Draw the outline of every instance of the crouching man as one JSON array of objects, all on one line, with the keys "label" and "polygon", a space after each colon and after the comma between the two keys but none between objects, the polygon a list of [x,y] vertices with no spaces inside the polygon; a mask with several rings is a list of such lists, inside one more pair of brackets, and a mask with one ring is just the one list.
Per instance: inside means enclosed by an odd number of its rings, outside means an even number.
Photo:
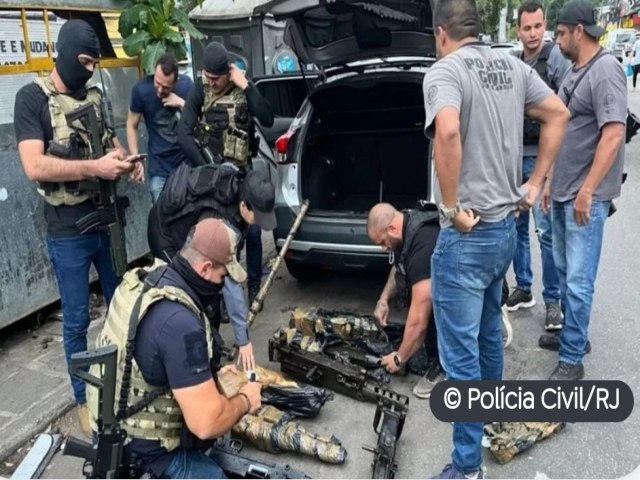
[{"label": "crouching man", "polygon": [[387,324],[389,312],[389,301],[397,295],[409,294],[410,302],[403,339],[399,349],[383,358],[383,365],[390,373],[396,373],[424,344],[429,361],[426,373],[414,387],[413,392],[417,398],[428,399],[433,388],[444,376],[439,359],[435,322],[431,321],[432,315],[431,276],[431,256],[439,233],[437,212],[432,212],[417,210],[398,211],[389,203],[379,203],[371,209],[368,219],[368,234],[372,242],[393,253],[394,263],[385,286],[375,307],[374,314],[383,327]]},{"label": "crouching man", "polygon": [[[115,410],[124,415],[122,425],[131,440],[125,447],[123,459],[126,465],[133,458],[142,463],[143,469],[157,478],[226,478],[221,468],[198,448],[198,440],[213,439],[227,433],[244,414],[256,412],[261,404],[259,383],[247,383],[234,398],[227,399],[218,392],[214,379],[219,361],[216,336],[203,312],[209,296],[220,292],[226,275],[243,282],[247,274],[237,262],[235,254],[236,234],[220,219],[205,219],[198,223],[189,234],[183,247],[170,263],[150,270],[138,268],[128,272],[114,294],[103,329],[97,340],[97,348],[115,343],[119,350]],[[95,388],[87,387],[92,426],[96,427],[98,401]],[[127,409],[119,408],[120,397],[126,398]]]}]

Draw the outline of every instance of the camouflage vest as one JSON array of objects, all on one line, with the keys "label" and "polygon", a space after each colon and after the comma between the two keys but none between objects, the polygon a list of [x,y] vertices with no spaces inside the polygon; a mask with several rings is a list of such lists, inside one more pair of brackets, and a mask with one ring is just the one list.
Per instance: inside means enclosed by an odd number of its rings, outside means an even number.
[{"label": "camouflage vest", "polygon": [[223,159],[243,168],[248,165],[250,154],[250,146],[251,118],[245,93],[239,88],[232,85],[224,92],[216,95],[206,82],[203,86],[205,96],[200,119],[200,136],[203,144],[208,145],[214,155],[221,155]]},{"label": "camouflage vest", "polygon": [[[205,326],[209,358],[213,353],[212,336],[208,320],[196,304],[184,290],[172,286],[152,287],[143,293],[144,282],[143,277],[162,261],[158,261],[151,268],[138,268],[131,270],[125,274],[121,283],[114,294],[103,329],[96,341],[97,348],[112,344],[118,346],[118,364],[115,408],[118,404],[125,365],[125,355],[129,326],[134,308],[139,296],[143,295],[139,311],[139,318],[143,319],[151,305],[165,299],[182,304],[199,317]],[[184,422],[181,410],[171,391],[167,388],[165,392],[140,411],[123,420],[122,425],[130,438],[160,440],[161,446],[170,451],[180,446],[180,435]],[[138,404],[148,394],[158,389],[145,381],[135,359],[133,359],[128,405]],[[87,385],[87,398],[91,416],[92,427],[96,430],[99,409],[97,390]],[[90,370],[93,375],[100,377],[100,365],[93,365]]]},{"label": "camouflage vest", "polygon": [[[72,154],[72,159],[88,159],[95,158],[92,152],[89,136],[85,133],[83,127],[77,119],[74,123],[75,128],[68,125],[65,115],[78,109],[88,104],[93,104],[103,133],[103,145],[107,145],[108,135],[102,124],[101,103],[102,94],[96,85],[87,85],[87,97],[83,100],[78,100],[69,95],[58,93],[50,76],[46,77],[39,77],[34,80],[47,96],[53,132],[52,142],[68,150],[72,148],[71,141],[74,134],[78,136],[80,140],[77,151]],[[51,183],[47,182],[39,184],[38,193],[43,196],[46,202],[54,206],[67,205],[77,205],[89,199],[90,195],[82,187],[79,182]],[[48,150],[47,155],[58,156]],[[89,183],[97,183],[84,181],[85,186]]]}]

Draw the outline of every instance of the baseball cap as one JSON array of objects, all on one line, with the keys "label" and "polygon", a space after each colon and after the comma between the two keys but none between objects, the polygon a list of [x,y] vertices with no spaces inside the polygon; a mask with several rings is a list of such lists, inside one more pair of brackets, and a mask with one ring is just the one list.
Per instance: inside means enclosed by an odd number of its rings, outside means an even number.
[{"label": "baseball cap", "polygon": [[236,250],[238,238],[234,230],[231,228],[220,219],[209,218],[200,221],[196,225],[194,234],[191,243],[191,247],[207,258],[217,263],[225,266],[230,277],[237,282],[241,283],[245,281],[247,276],[246,272],[238,262],[236,255]]},{"label": "baseball cap", "polygon": [[269,179],[262,173],[255,170],[250,170],[247,174],[244,180],[243,188],[245,201],[250,205],[255,215],[255,221],[263,230],[270,231],[275,229],[277,223],[274,210],[275,198],[275,188]]},{"label": "baseball cap", "polygon": [[582,24],[587,34],[594,38],[600,38],[605,32],[604,28],[597,24],[597,16],[593,4],[587,0],[572,0],[559,11],[557,19],[557,24],[574,25]]}]

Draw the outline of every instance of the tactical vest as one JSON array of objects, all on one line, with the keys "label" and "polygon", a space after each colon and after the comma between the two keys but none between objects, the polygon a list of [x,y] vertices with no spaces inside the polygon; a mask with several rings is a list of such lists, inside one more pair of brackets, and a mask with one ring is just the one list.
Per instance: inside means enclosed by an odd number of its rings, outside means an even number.
[{"label": "tactical vest", "polygon": [[406,223],[403,228],[403,243],[399,254],[394,254],[394,264],[396,268],[396,272],[395,276],[397,296],[406,299],[410,298],[410,293],[406,276],[406,266],[408,259],[408,255],[412,248],[417,233],[423,225],[432,223],[437,224],[439,220],[438,211],[427,211],[416,209],[409,209],[403,211]]},{"label": "tactical vest", "polygon": [[[551,51],[554,46],[554,42],[547,42],[544,45],[533,68],[540,77],[553,91],[557,93],[559,86],[549,78],[547,64]],[[523,145],[536,145],[539,143],[540,131],[540,123],[525,117],[524,121],[523,138]],[[524,61],[524,53],[522,53],[520,58]]]},{"label": "tactical vest", "polygon": [[[213,346],[212,333],[207,318],[194,301],[184,290],[174,286],[152,287],[143,293],[144,278],[154,267],[133,269],[126,273],[121,283],[114,294],[103,329],[96,342],[97,349],[114,343],[118,348],[118,364],[116,390],[116,408],[119,400],[122,386],[125,363],[125,353],[130,322],[138,320],[131,318],[138,298],[142,295],[139,311],[139,319],[143,319],[152,304],[165,299],[182,304],[200,318],[205,328],[209,358],[213,355]],[[138,413],[132,415],[122,421],[122,426],[126,431],[129,438],[134,438],[160,441],[161,446],[170,451],[180,446],[180,435],[184,422],[181,410],[167,385],[166,391],[147,405]],[[145,396],[158,389],[145,381],[134,357],[132,365],[128,405],[134,405],[144,400]],[[91,416],[92,428],[96,429],[96,422],[99,411],[97,389],[87,385],[87,398]],[[93,365],[89,371],[94,375],[101,378],[100,365]]]},{"label": "tactical vest", "polygon": [[167,180],[160,197],[154,208],[158,209],[157,218],[162,236],[168,240],[175,249],[181,248],[189,231],[205,210],[213,210],[221,218],[231,221],[241,232],[240,221],[234,221],[239,215],[239,187],[238,168],[228,162],[219,166],[211,165],[192,167],[183,163],[176,170]]},{"label": "tactical vest", "polygon": [[199,129],[200,138],[203,144],[208,145],[214,155],[221,155],[224,161],[230,162],[243,169],[248,166],[251,150],[252,120],[249,111],[246,95],[241,89],[231,84],[227,90],[220,94],[215,94],[209,85],[204,82],[204,101],[201,113]]},{"label": "tactical vest", "polygon": [[[47,97],[53,132],[53,138],[49,145],[47,155],[76,160],[96,158],[92,153],[92,146],[89,138],[79,120],[74,121],[75,128],[68,125],[65,115],[74,111],[88,104],[93,104],[102,134],[103,147],[107,149],[109,137],[102,123],[101,105],[102,93],[96,85],[87,85],[87,94],[84,100],[78,100],[69,95],[58,93],[50,76],[46,77],[38,77],[34,81],[43,91]],[[86,201],[90,198],[89,190],[97,191],[98,182],[88,181],[81,182],[43,182],[39,184],[38,193],[43,196],[46,202],[54,206],[67,205],[76,205]]]}]

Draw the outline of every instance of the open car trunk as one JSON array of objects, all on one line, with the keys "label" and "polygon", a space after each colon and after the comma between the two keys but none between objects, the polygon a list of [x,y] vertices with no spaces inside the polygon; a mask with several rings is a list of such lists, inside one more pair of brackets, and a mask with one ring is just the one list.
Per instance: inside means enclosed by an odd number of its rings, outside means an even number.
[{"label": "open car trunk", "polygon": [[310,199],[312,214],[323,215],[365,216],[374,204],[382,201],[390,203],[399,209],[414,207],[418,198],[428,198],[430,181],[430,144],[424,133],[424,112],[421,76],[404,73],[400,75],[377,75],[373,78],[327,85],[313,93],[311,97],[313,108],[301,157],[300,173],[302,198]]}]

